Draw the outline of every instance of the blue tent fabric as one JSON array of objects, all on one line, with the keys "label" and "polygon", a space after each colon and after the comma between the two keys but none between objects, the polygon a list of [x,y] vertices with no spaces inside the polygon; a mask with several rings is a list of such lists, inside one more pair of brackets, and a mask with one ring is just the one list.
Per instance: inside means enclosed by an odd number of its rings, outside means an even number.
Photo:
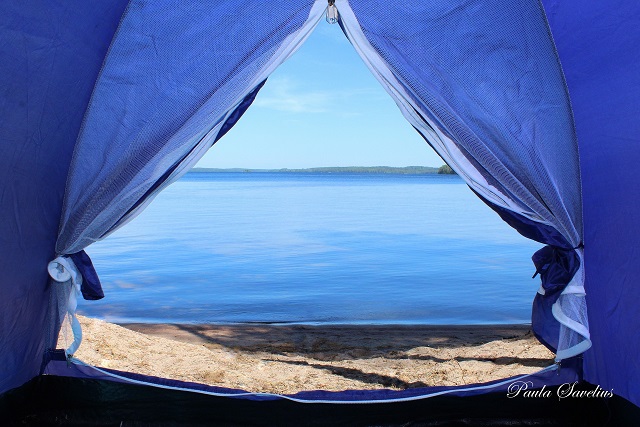
[{"label": "blue tent fabric", "polygon": [[[102,238],[114,231],[125,218],[130,215],[158,190],[171,176],[180,165],[184,162],[192,151],[190,151],[160,177],[134,205],[110,229],[103,233]],[[233,112],[228,117],[217,134],[213,143],[214,144],[221,138],[236,124],[252,103],[260,90],[266,82],[265,79],[247,95]],[[91,275],[97,275],[92,267],[93,271],[87,272]]]},{"label": "blue tent fabric", "polygon": [[580,259],[572,249],[565,249],[558,247],[550,246],[546,246],[534,253],[532,257],[533,262],[536,268],[536,272],[534,276],[540,274],[543,289],[547,292],[552,292],[561,289],[568,284],[579,268],[580,263]]},{"label": "blue tent fabric", "polygon": [[[285,46],[295,45],[292,35],[304,31],[314,4],[313,0],[283,3],[275,7],[265,7],[261,2],[247,2],[241,7],[217,1],[182,1],[179,8],[170,0],[147,1],[131,0],[111,45],[87,111],[71,164],[56,252],[60,254],[76,253],[132,218],[123,219],[135,204],[140,211],[151,199],[149,191],[167,171],[179,165],[173,174],[173,181],[183,174],[214,142],[221,129],[246,96],[266,78],[264,71]],[[316,24],[320,17],[316,10]]]},{"label": "blue tent fabric", "polygon": [[479,198],[500,216],[502,220],[518,231],[522,235],[527,238],[538,242],[567,250],[574,248],[562,234],[552,227],[548,225],[536,222],[526,217],[497,205],[489,201],[472,189]]},{"label": "blue tent fabric", "polygon": [[525,237],[543,243],[548,243],[545,247],[533,254],[532,260],[536,269],[534,276],[540,275],[541,285],[545,292],[536,294],[532,306],[532,313],[531,320],[532,330],[537,339],[551,351],[556,352],[559,346],[560,324],[549,320],[553,318],[553,306],[558,300],[562,292],[579,269],[580,260],[576,253],[567,241],[555,228],[538,223],[514,212],[493,204],[477,193],[476,194],[479,198],[496,212],[503,220],[514,228]]},{"label": "blue tent fabric", "polygon": [[[575,250],[575,256],[581,258],[582,226],[581,184],[577,143],[566,85],[544,14],[539,4],[526,1],[494,1],[472,2],[433,1],[425,3],[391,4],[381,1],[337,0],[336,4],[341,12],[341,27],[374,74],[400,107],[405,116],[449,165],[462,177],[477,194],[522,234],[545,243]],[[581,353],[590,345],[583,285],[583,269],[581,260],[570,282],[553,302],[548,318],[536,317],[545,325],[556,321],[561,324],[556,353],[558,361]],[[535,323],[533,328],[541,331],[544,327]]]},{"label": "blue tent fabric", "polygon": [[640,4],[633,0],[616,0],[609,2],[585,2],[578,0],[542,0],[569,87],[581,155],[585,238],[586,291],[593,347],[584,354],[584,375],[585,379],[640,405],[640,317],[638,313],[640,266],[638,251],[640,232],[637,222],[640,199],[640,182],[635,176],[640,160]]},{"label": "blue tent fabric", "polygon": [[5,0],[0,5],[0,272],[0,392],[19,386],[39,373],[43,353],[52,343],[46,342],[50,287],[46,267],[53,256],[68,169],[80,125],[102,62],[127,2],[114,0],[95,1],[71,0],[63,2]]},{"label": "blue tent fabric", "polygon": [[552,224],[575,246],[580,242],[582,233],[580,179],[577,148],[569,101],[560,67],[542,11],[534,1],[437,1],[388,4],[384,1],[350,0],[349,4],[367,40],[405,88],[421,114],[431,119],[492,186],[519,206]]},{"label": "blue tent fabric", "polygon": [[559,323],[549,321],[553,316],[553,307],[557,302],[563,291],[577,272],[580,266],[580,258],[573,249],[565,249],[555,246],[547,245],[531,256],[536,269],[534,276],[540,275],[541,283],[541,289],[535,296],[532,307],[531,325],[536,338],[550,350],[556,352],[560,344],[559,339],[561,332]]},{"label": "blue tent fabric", "polygon": [[81,291],[84,299],[89,300],[98,300],[104,298],[104,293],[99,278],[91,260],[87,253],[84,250],[69,256],[78,270],[82,277]]},{"label": "blue tent fabric", "polygon": [[[350,18],[340,23],[362,56],[369,44],[383,67],[370,66],[411,122],[427,138],[438,138],[450,145],[432,144],[499,213],[518,230],[569,252],[549,248],[539,255],[562,254],[544,270],[545,298],[535,297],[533,316],[541,341],[555,349],[561,345],[551,303],[563,299],[560,289],[585,251],[577,274],[585,274],[593,347],[584,354],[584,378],[640,405],[640,336],[637,332],[640,267],[637,255],[640,228],[636,224],[640,183],[632,176],[640,160],[640,5],[634,0],[615,0],[614,5],[574,0],[555,0],[388,2],[377,0],[336,0],[337,7]],[[42,362],[55,342],[61,305],[55,298],[45,265],[58,254],[74,254],[89,288],[88,297],[100,297],[97,277],[81,250],[124,223],[148,204],[155,194],[189,167],[240,117],[267,76],[301,43],[316,24],[326,1],[300,0],[265,8],[263,2],[248,0],[235,8],[216,1],[120,0],[48,2],[7,0],[0,4],[0,266],[0,393],[18,386],[42,372]],[[557,287],[549,277],[564,263],[568,263]]]},{"label": "blue tent fabric", "polygon": [[311,402],[324,400],[337,402],[352,401],[382,401],[394,399],[404,399],[419,398],[426,395],[444,392],[458,396],[471,396],[488,392],[501,392],[506,393],[515,381],[529,381],[528,389],[540,389],[544,386],[550,386],[573,383],[579,381],[580,368],[578,359],[567,360],[560,369],[550,369],[529,375],[520,380],[518,376],[488,382],[480,384],[470,384],[452,387],[444,386],[420,387],[403,390],[348,390],[335,392],[320,390],[312,390],[283,395],[251,393],[241,390],[180,381],[102,368],[96,369],[92,367],[74,363],[68,364],[62,352],[49,353],[49,360],[45,369],[45,374],[79,378],[98,379],[126,383],[130,380],[151,385],[203,392],[227,394],[231,397],[253,400],[273,400],[287,398],[299,399]]}]

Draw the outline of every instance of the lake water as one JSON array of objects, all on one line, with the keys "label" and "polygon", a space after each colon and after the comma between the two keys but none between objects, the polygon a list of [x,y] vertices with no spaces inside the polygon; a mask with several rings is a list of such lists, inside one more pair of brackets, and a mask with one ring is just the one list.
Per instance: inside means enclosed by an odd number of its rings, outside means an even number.
[{"label": "lake water", "polygon": [[413,175],[272,173],[190,173],[166,189],[138,218],[103,241],[88,247],[107,296],[99,302],[82,301],[79,312],[117,322],[227,323],[232,322],[391,324],[462,324],[529,323],[531,304],[540,282],[530,278],[534,270],[530,257],[541,246],[522,237],[485,206],[457,176]]}]

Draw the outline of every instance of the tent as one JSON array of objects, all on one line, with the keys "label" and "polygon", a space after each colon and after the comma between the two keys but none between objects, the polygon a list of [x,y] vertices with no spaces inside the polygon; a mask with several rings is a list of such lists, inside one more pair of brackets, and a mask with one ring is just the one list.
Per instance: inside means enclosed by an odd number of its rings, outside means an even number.
[{"label": "tent", "polygon": [[[77,291],[90,300],[102,297],[98,278],[84,249],[130,221],[150,203],[155,195],[182,175],[239,120],[271,73],[299,47],[321,19],[335,21],[410,123],[486,204],[523,235],[548,245],[533,256],[542,284],[533,302],[532,325],[537,338],[556,353],[558,364],[527,379],[538,389],[579,381],[580,387],[595,386],[614,393],[613,405],[634,417],[640,404],[640,341],[638,314],[640,267],[636,247],[640,234],[636,223],[640,184],[633,176],[640,157],[640,6],[636,1],[586,2],[575,0],[449,0],[389,2],[377,0],[299,0],[283,2],[185,0],[3,1],[0,5],[0,341],[0,407],[24,422],[36,413],[62,413],[94,401],[105,419],[126,418],[126,404],[146,402],[159,417],[167,416],[155,402],[191,402],[191,412],[181,412],[184,421],[196,413],[232,424],[235,416],[258,424],[271,417],[274,424],[287,424],[285,415],[296,411],[308,421],[403,423],[427,419],[437,412],[452,417],[464,401],[468,417],[481,416],[504,399],[504,391],[515,379],[461,388],[329,393],[320,391],[285,397],[258,395],[96,369],[74,362],[73,349],[55,350],[61,321],[72,308]],[[540,406],[556,417],[592,416],[596,405],[583,398],[565,402],[540,398],[536,403],[508,400],[513,417],[540,417]]]}]

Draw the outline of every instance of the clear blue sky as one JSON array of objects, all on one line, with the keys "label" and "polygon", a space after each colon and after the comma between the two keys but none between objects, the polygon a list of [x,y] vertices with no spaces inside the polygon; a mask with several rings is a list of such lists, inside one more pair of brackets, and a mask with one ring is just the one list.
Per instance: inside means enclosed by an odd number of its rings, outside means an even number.
[{"label": "clear blue sky", "polygon": [[252,105],[234,128],[203,157],[197,166],[220,168],[302,168],[326,166],[408,166],[412,165],[441,166],[443,162],[404,118],[393,101],[366,67],[337,25],[331,25],[322,21],[303,46],[270,77]]}]

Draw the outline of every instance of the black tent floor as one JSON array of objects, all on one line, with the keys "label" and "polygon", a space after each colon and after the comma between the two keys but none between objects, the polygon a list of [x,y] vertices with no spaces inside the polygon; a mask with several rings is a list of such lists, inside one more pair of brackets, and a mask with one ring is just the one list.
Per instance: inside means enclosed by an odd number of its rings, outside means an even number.
[{"label": "black tent floor", "polygon": [[[206,426],[457,426],[640,426],[640,408],[617,396],[610,398],[569,398],[560,400],[556,397],[541,398],[508,398],[505,393],[490,393],[471,397],[441,396],[410,402],[370,404],[320,404],[298,403],[287,400],[256,401],[236,398],[219,397],[108,381],[50,376],[40,376],[21,387],[0,396],[0,424],[28,426],[62,425],[79,426],[168,426],[181,425]],[[581,386],[593,389],[588,383]]]}]

